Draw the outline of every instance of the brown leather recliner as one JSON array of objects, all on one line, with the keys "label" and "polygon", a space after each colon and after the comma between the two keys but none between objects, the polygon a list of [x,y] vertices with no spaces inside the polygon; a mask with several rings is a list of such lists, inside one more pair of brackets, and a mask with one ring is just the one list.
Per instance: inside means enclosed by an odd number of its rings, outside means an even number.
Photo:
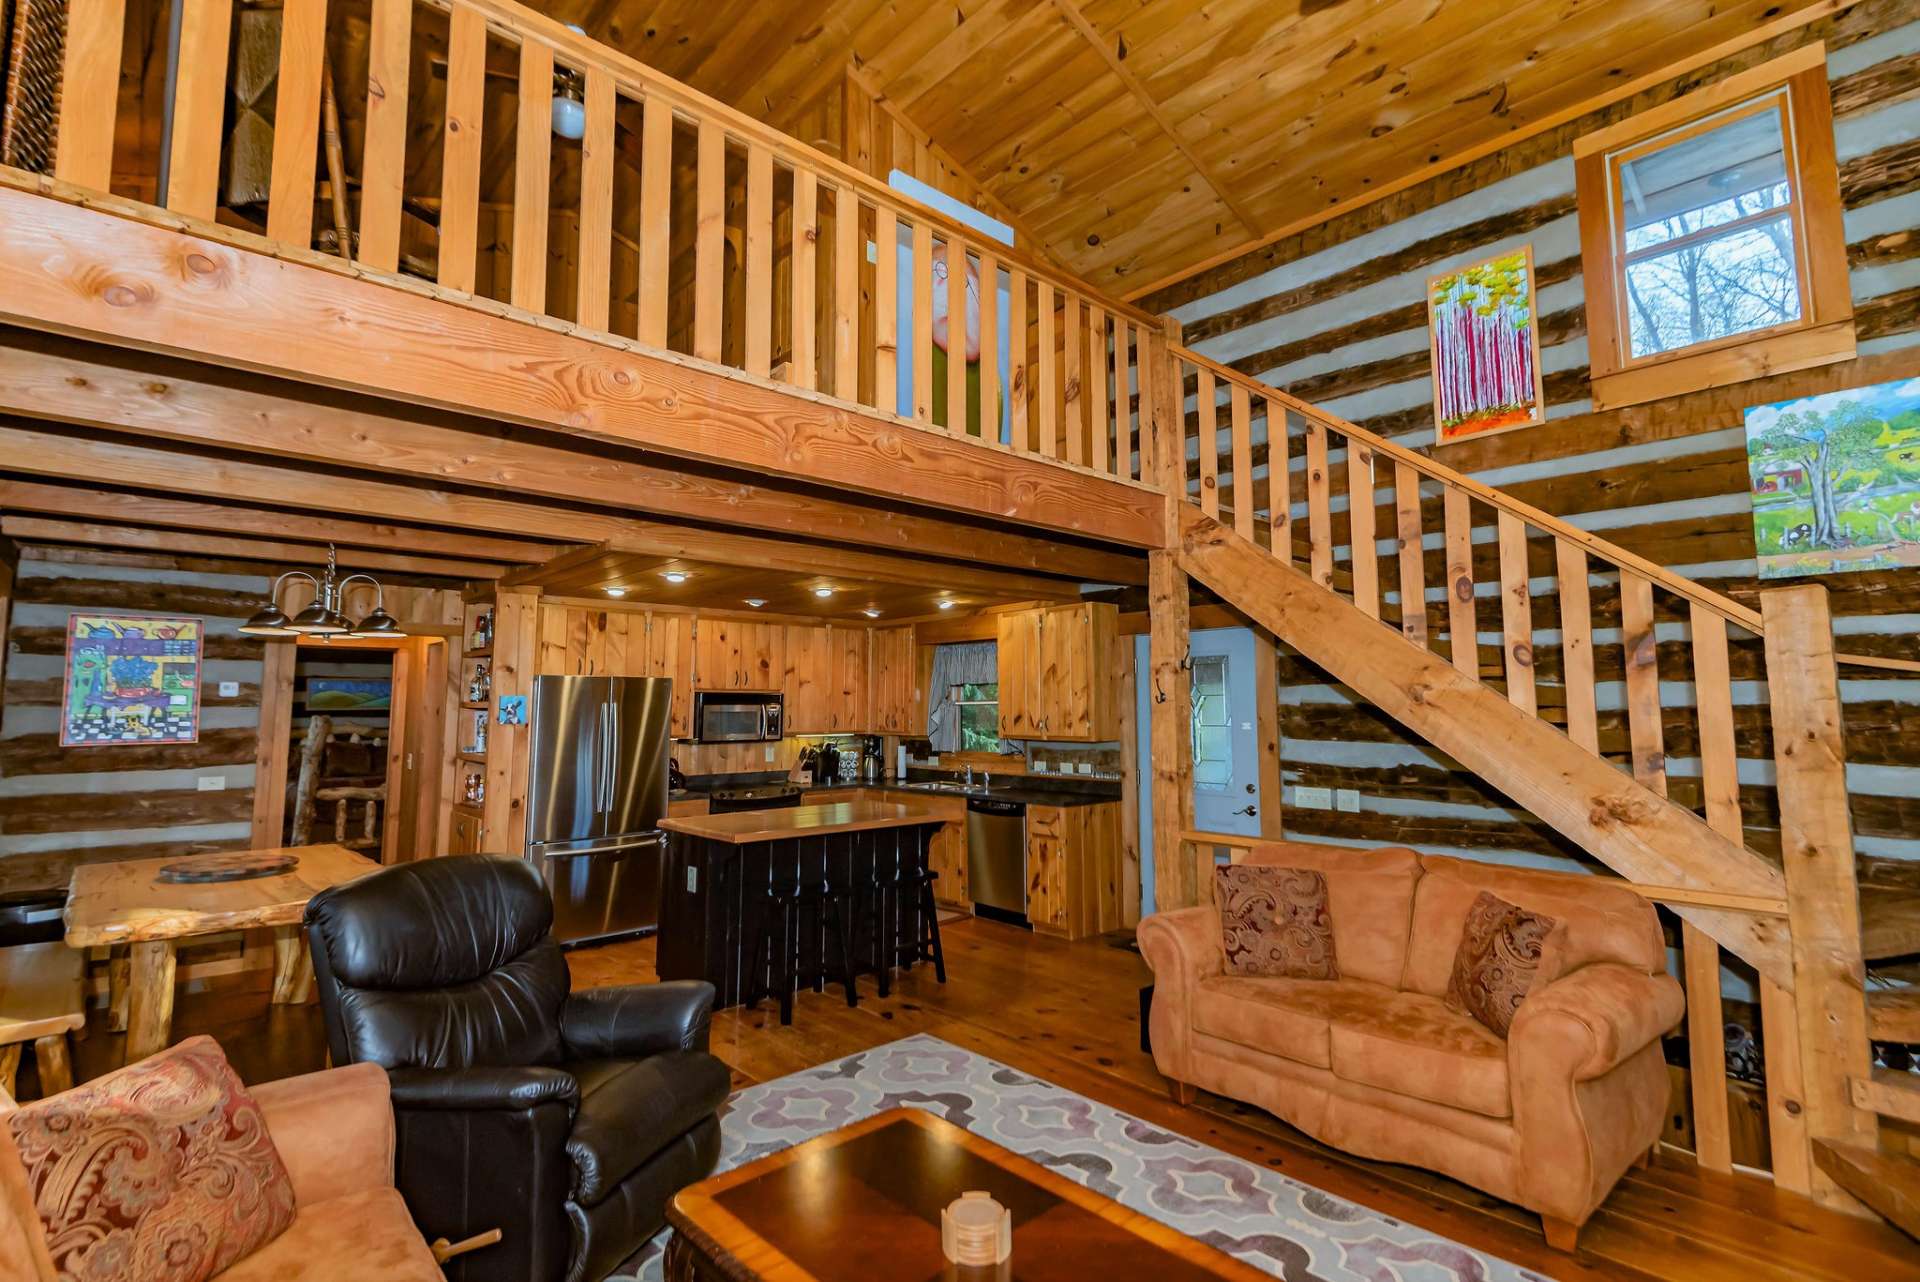
[{"label": "brown leather recliner", "polygon": [[[1650,1151],[1662,1129],[1670,1088],[1659,1039],[1683,1017],[1683,992],[1669,973],[1657,914],[1640,895],[1602,878],[1506,867],[1391,848],[1367,851],[1277,841],[1254,847],[1246,862],[1316,869],[1326,877],[1340,979],[1328,982],[1224,974],[1220,914],[1211,905],[1152,915],[1139,927],[1138,940],[1155,976],[1150,1038],[1159,1071],[1182,1087],[1196,1086],[1264,1108],[1326,1143],[1368,1158],[1425,1166],[1541,1214],[1550,1242],[1565,1249],[1626,1170]],[[1482,890],[1564,924],[1505,1040],[1443,1001],[1468,908]]]}]

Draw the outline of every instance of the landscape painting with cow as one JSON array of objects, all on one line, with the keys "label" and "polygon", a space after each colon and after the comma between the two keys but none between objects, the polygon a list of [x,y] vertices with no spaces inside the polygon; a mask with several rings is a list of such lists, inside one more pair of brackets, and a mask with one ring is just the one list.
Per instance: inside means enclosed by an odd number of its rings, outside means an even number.
[{"label": "landscape painting with cow", "polygon": [[1761,578],[1782,578],[1836,572],[1920,566],[1920,381],[1911,379],[1752,407],[1744,413],[1756,549]]},{"label": "landscape painting with cow", "polygon": [[203,620],[187,617],[77,612],[69,615],[60,743],[65,747],[191,743],[199,738],[200,673],[203,633]]}]

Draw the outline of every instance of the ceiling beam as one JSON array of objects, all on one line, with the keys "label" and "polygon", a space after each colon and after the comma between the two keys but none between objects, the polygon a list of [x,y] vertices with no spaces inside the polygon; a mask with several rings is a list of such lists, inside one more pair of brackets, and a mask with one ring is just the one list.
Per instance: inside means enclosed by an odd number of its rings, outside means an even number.
[{"label": "ceiling beam", "polygon": [[[250,452],[573,501],[902,552],[1073,577],[1080,581],[1139,585],[1145,581],[1144,557],[880,508],[811,493],[786,493],[513,436],[502,437],[333,401],[306,401],[249,388],[255,377],[96,347],[26,330],[0,333],[0,411]],[[549,553],[514,560],[543,561]]]},{"label": "ceiling beam", "polygon": [[196,222],[191,232],[149,224],[156,212],[128,203],[125,217],[65,202],[63,188],[41,196],[0,180],[0,321],[536,427],[727,467],[1142,548],[1163,539],[1163,498],[1152,489],[920,427],[822,396],[604,335],[590,336],[567,322],[515,314],[433,286],[365,279],[335,260],[284,249],[278,257],[239,247],[245,234]]},{"label": "ceiling beam", "polygon": [[333,516],[317,517],[304,514],[0,477],[0,511],[21,512],[225,534],[301,540],[429,555],[436,554],[513,564],[539,563],[566,549],[564,545],[520,541],[467,532],[452,532]]},{"label": "ceiling beam", "polygon": [[[326,565],[328,546],[219,536],[131,526],[7,515],[0,517],[0,533],[22,541],[38,543],[63,543],[225,558],[282,562],[297,565]],[[352,569],[467,580],[494,579],[504,572],[498,564],[354,550],[343,558]]]},{"label": "ceiling beam", "polygon": [[1054,6],[1083,39],[1101,55],[1112,73],[1139,103],[1217,197],[1233,214],[1250,236],[1259,237],[1263,230],[1246,207],[1234,196],[1220,177],[1184,139],[1169,116],[1111,45],[1087,19],[1074,0],[1053,0]]},{"label": "ceiling beam", "polygon": [[240,497],[260,503],[454,526],[587,543],[618,541],[622,547],[657,555],[812,573],[835,573],[876,582],[943,587],[989,595],[1052,597],[1079,594],[1063,580],[969,567],[931,564],[925,559],[803,544],[793,541],[699,529],[565,508],[201,455],[58,433],[0,421],[0,467],[16,472],[213,497]]}]

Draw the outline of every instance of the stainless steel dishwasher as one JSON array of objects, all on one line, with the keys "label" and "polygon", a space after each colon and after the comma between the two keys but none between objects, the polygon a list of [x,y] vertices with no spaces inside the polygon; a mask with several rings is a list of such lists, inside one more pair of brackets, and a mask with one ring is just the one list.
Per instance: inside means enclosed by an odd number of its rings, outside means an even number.
[{"label": "stainless steel dishwasher", "polygon": [[1027,907],[1027,847],[1025,829],[1026,804],[978,797],[968,798],[967,829],[970,894],[976,905],[1025,919]]}]

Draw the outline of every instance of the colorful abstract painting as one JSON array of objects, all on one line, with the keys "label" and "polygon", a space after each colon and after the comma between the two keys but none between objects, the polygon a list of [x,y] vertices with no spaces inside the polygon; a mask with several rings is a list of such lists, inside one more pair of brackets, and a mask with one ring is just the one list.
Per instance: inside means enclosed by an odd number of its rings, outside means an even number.
[{"label": "colorful abstract painting", "polygon": [[1760,577],[1768,578],[1920,566],[1920,380],[1910,379],[1751,407],[1744,411],[1755,540]]},{"label": "colorful abstract painting", "polygon": [[200,619],[144,615],[76,612],[69,616],[60,743],[64,746],[191,743],[199,738],[200,669],[204,626]]},{"label": "colorful abstract painting", "polygon": [[1532,256],[1530,245],[1432,278],[1428,284],[1430,348],[1438,444],[1544,422],[1545,410],[1535,310]]}]

